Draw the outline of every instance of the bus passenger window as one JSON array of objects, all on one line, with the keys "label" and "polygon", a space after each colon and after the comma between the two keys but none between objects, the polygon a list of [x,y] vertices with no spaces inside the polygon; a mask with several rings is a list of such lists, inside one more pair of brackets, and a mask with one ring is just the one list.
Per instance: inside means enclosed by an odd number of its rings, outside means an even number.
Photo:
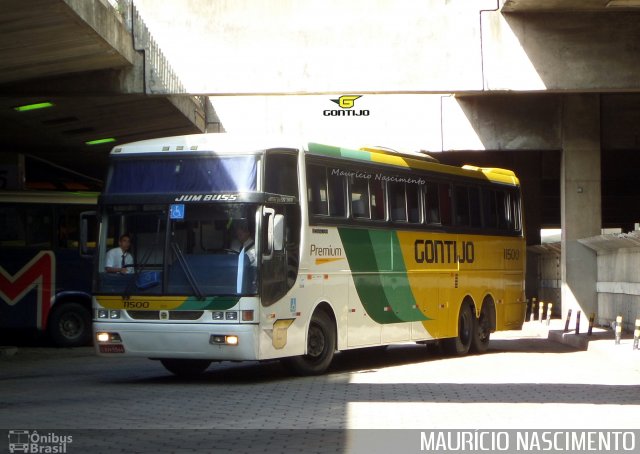
[{"label": "bus passenger window", "polygon": [[510,228],[510,212],[509,202],[507,194],[503,191],[496,191],[496,203],[498,211],[498,228],[502,230],[506,230]]},{"label": "bus passenger window", "polygon": [[482,205],[483,219],[484,223],[484,227],[489,228],[497,228],[497,211],[496,204],[495,191],[489,189],[489,188],[484,187],[481,189]]},{"label": "bus passenger window", "polygon": [[455,189],[455,224],[459,226],[469,226],[469,206],[468,187],[456,186]]},{"label": "bus passenger window", "polygon": [[426,183],[426,215],[428,224],[440,224],[440,217],[438,189],[438,185],[433,183]]},{"label": "bus passenger window", "polygon": [[441,220],[441,225],[451,225],[452,221],[452,213],[451,192],[450,185],[442,182],[439,186],[439,200]]},{"label": "bus passenger window", "polygon": [[50,248],[52,244],[52,213],[49,207],[43,207],[35,207],[27,209],[27,242],[29,246],[45,248]]},{"label": "bus passenger window", "polygon": [[296,155],[290,154],[282,154],[269,152],[266,157],[265,184],[265,191],[271,193],[289,195],[298,197],[298,183],[297,160]]},{"label": "bus passenger window", "polygon": [[520,199],[519,195],[516,191],[512,191],[510,194],[511,205],[512,227],[514,231],[521,231],[522,228],[521,223]]},{"label": "bus passenger window", "polygon": [[328,185],[329,191],[328,195],[329,201],[329,215],[333,217],[346,217],[346,177],[334,175],[328,175]]},{"label": "bus passenger window", "polygon": [[478,187],[470,187],[468,191],[469,193],[470,222],[472,227],[482,227],[481,212],[481,208],[480,191]]},{"label": "bus passenger window", "polygon": [[0,246],[4,247],[19,246],[26,246],[26,239],[24,223],[25,215],[25,210],[20,207],[5,206],[0,208]]},{"label": "bus passenger window", "polygon": [[375,180],[370,182],[370,197],[371,215],[371,219],[378,220],[385,220],[384,188],[383,182],[379,180]]},{"label": "bus passenger window", "polygon": [[397,221],[406,222],[407,218],[405,184],[403,183],[388,183],[388,194],[390,205],[390,216],[392,221]]},{"label": "bus passenger window", "polygon": [[408,213],[408,222],[413,223],[421,223],[420,206],[420,194],[419,196],[420,187],[416,184],[407,184],[406,187],[407,207]]},{"label": "bus passenger window", "polygon": [[325,216],[329,214],[328,206],[327,187],[326,168],[318,166],[307,166],[308,197],[309,207],[311,214]]},{"label": "bus passenger window", "polygon": [[353,218],[362,218],[369,219],[370,217],[369,202],[369,197],[368,180],[360,178],[361,179],[351,177],[351,210]]}]

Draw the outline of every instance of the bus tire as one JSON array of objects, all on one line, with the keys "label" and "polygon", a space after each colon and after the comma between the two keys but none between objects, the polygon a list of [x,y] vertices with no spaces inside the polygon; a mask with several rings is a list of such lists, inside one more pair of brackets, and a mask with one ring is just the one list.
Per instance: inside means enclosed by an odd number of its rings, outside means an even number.
[{"label": "bus tire", "polygon": [[470,349],[474,334],[474,321],[475,317],[469,304],[463,302],[458,317],[458,335],[454,338],[443,339],[441,343],[443,351],[446,354],[456,356],[462,356],[467,354]]},{"label": "bus tire", "polygon": [[488,312],[486,308],[489,303],[485,303],[478,318],[474,318],[474,326],[472,340],[470,350],[475,353],[484,353],[487,351],[490,339],[491,329],[491,323]]},{"label": "bus tire", "polygon": [[297,375],[305,376],[312,375],[318,375],[324,373],[329,366],[333,359],[336,346],[336,342],[335,325],[329,316],[323,311],[318,311],[312,316],[307,337],[307,354],[298,356],[283,358],[282,361],[287,368]]},{"label": "bus tire", "polygon": [[211,361],[207,360],[193,359],[161,359],[160,362],[168,371],[179,377],[195,377],[203,373],[210,365]]},{"label": "bus tire", "polygon": [[54,344],[59,347],[77,347],[89,344],[92,336],[92,330],[91,325],[92,321],[90,312],[86,307],[78,303],[71,302],[67,303],[59,303],[54,305],[48,321],[48,333]]}]

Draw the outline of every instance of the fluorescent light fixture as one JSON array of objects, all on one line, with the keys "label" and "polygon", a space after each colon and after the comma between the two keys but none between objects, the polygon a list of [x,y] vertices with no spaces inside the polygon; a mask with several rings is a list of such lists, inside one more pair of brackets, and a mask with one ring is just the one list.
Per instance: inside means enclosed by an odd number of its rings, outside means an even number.
[{"label": "fluorescent light fixture", "polygon": [[101,139],[97,139],[85,142],[86,145],[98,145],[102,144],[115,142],[117,140],[114,138],[99,138]]},{"label": "fluorescent light fixture", "polygon": [[640,8],[640,0],[611,0],[607,2],[606,7],[635,8]]},{"label": "fluorescent light fixture", "polygon": [[23,112],[42,109],[52,107],[54,106],[54,104],[50,102],[40,102],[42,103],[37,103],[19,106],[14,107],[14,110],[19,112]]}]

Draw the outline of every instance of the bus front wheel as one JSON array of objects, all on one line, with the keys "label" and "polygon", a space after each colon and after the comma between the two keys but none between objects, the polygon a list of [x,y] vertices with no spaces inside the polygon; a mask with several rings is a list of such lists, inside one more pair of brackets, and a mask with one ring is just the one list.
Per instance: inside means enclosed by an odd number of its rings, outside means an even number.
[{"label": "bus front wheel", "polygon": [[333,359],[336,346],[335,326],[330,317],[324,312],[320,311],[315,313],[311,320],[307,337],[307,354],[300,356],[282,358],[283,363],[294,373],[298,375],[318,375],[324,373]]},{"label": "bus front wheel", "polygon": [[91,338],[91,315],[88,309],[79,303],[70,302],[54,304],[48,323],[48,331],[51,338],[55,345],[59,347],[77,347],[87,345]]},{"label": "bus front wheel", "polygon": [[463,303],[460,309],[458,320],[458,335],[454,338],[442,339],[442,347],[444,352],[449,355],[462,356],[468,353],[474,336],[474,321],[475,317],[468,303]]},{"label": "bus front wheel", "polygon": [[199,375],[207,369],[212,362],[208,360],[188,359],[161,359],[160,362],[166,369],[175,375],[181,377],[194,377]]}]

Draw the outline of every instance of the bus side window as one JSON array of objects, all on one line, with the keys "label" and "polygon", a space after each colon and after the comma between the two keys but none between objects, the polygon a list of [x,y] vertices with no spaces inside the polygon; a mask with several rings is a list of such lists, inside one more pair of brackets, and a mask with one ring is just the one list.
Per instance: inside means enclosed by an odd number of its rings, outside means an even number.
[{"label": "bus side window", "polygon": [[44,248],[51,248],[52,244],[52,223],[53,223],[51,207],[47,206],[36,206],[27,208],[27,245],[30,246]]},{"label": "bus side window", "polygon": [[352,176],[350,185],[351,211],[353,218],[368,219],[370,218],[369,200],[369,187],[368,180],[360,178],[356,178]]},{"label": "bus side window", "polygon": [[329,215],[333,217],[346,217],[346,178],[342,176],[328,174],[328,183]]},{"label": "bus side window", "polygon": [[433,183],[426,183],[426,216],[428,224],[441,224],[440,216],[439,201],[438,189],[438,185]]},{"label": "bus side window", "polygon": [[513,222],[512,227],[514,231],[518,232],[522,230],[521,221],[520,198],[519,192],[515,191],[511,191],[510,195],[511,205],[511,214]]},{"label": "bus side window", "polygon": [[504,191],[498,190],[500,191],[495,191],[496,197],[496,203],[498,211],[498,228],[501,230],[506,230],[510,228],[510,208],[509,204],[508,195]]},{"label": "bus side window", "polygon": [[493,229],[497,228],[497,212],[495,191],[492,190],[486,187],[482,187],[481,191],[482,203],[482,207],[484,227]]},{"label": "bus side window", "polygon": [[0,209],[0,246],[7,247],[26,246],[26,238],[24,224],[26,214],[24,208],[20,206],[2,206]]},{"label": "bus side window", "polygon": [[266,159],[265,184],[265,191],[270,193],[288,195],[298,197],[298,185],[297,156],[290,154],[268,153]]},{"label": "bus side window", "polygon": [[451,225],[452,221],[452,212],[451,193],[451,189],[450,184],[442,183],[437,186],[439,186],[439,200],[441,220],[441,225]]},{"label": "bus side window", "polygon": [[314,215],[323,215],[325,216],[329,214],[326,169],[325,167],[310,165],[307,169],[307,195],[310,212]]},{"label": "bus side window", "polygon": [[376,220],[385,220],[384,186],[383,182],[379,180],[370,181],[370,197],[371,215],[371,219]]},{"label": "bus side window", "polygon": [[416,184],[407,184],[406,187],[407,209],[408,218],[408,222],[413,223],[421,223],[421,215],[420,211],[421,206],[420,195],[420,187]]},{"label": "bus side window", "polygon": [[480,191],[478,187],[470,187],[469,190],[470,223],[472,227],[482,227],[481,216],[481,210]]},{"label": "bus side window", "polygon": [[463,186],[455,186],[455,225],[462,226],[469,226],[469,205],[468,188]]},{"label": "bus side window", "polygon": [[405,183],[388,183],[387,187],[390,206],[390,217],[392,221],[397,221],[406,222],[407,220],[406,200],[405,187]]}]

